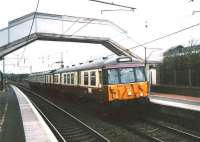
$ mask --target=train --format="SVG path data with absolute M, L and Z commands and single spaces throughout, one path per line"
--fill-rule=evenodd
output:
M 125 56 L 120 57 L 112 58 L 104 58 L 99 61 L 90 61 L 84 64 L 82 62 L 78 65 L 55 70 L 45 72 L 33 73 L 28 76 L 27 80 L 30 87 L 36 89 L 41 88 L 50 91 L 54 91 L 59 92 L 63 94 L 70 95 L 76 95 L 82 98 L 91 98 L 97 102 L 106 105 L 119 106 L 136 102 L 140 102 L 144 103 L 149 101 L 149 86 L 146 75 L 145 67 L 143 63 L 139 61 L 133 60 L 133 58 Z

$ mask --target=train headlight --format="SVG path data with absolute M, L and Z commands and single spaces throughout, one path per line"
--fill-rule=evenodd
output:
M 132 94 L 130 90 L 128 93 L 128 96 L 131 96 Z

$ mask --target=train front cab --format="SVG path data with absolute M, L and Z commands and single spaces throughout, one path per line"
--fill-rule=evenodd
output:
M 134 105 L 143 105 L 148 103 L 149 101 L 148 94 L 149 88 L 147 80 L 144 66 L 140 65 L 138 65 L 130 64 L 130 65 L 122 67 L 107 68 L 103 71 L 105 76 L 104 79 L 104 89 L 106 93 L 106 99 L 108 104 L 112 106 L 117 107 L 127 105 L 125 106 Z

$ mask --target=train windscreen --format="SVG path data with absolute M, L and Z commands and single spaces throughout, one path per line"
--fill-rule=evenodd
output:
M 144 67 L 137 67 L 135 68 L 121 68 L 107 69 L 105 74 L 106 74 L 105 80 L 105 84 L 122 84 L 134 82 L 142 82 L 146 81 L 146 77 Z

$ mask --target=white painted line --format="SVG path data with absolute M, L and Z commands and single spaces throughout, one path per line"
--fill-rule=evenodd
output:
M 2 131 L 2 127 L 5 121 L 5 117 L 7 112 L 8 106 L 8 98 L 6 98 L 6 104 L 4 108 L 4 111 L 0 120 L 0 134 Z
M 25 134 L 26 140 L 28 142 L 58 142 L 58 141 L 48 126 L 40 115 L 36 109 L 32 104 L 28 98 L 24 94 L 24 93 L 19 90 L 16 86 L 12 85 L 11 86 L 15 92 L 18 100 L 22 117 Z
M 199 102 L 200 104 L 200 101 L 196 100 L 193 99 L 192 101 L 191 98 L 187 97 L 189 98 L 180 97 L 180 98 L 175 97 L 175 99 L 172 95 L 171 97 L 169 96 L 155 95 L 151 95 L 153 96 L 149 96 L 152 97 L 156 98 L 156 97 L 169 99 L 180 100 L 191 102 L 197 102 L 198 103 Z M 199 99 L 199 98 L 198 97 L 198 99 Z
M 177 102 L 168 101 L 157 99 L 153 99 L 151 98 L 150 100 L 152 103 L 165 105 L 166 106 L 173 106 L 174 107 L 186 109 L 196 111 L 200 111 L 200 106 L 188 104 Z

